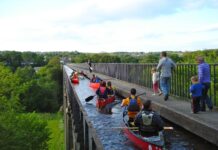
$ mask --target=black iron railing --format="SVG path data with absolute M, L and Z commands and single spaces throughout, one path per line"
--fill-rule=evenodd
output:
M 151 71 L 152 67 L 156 67 L 158 65 L 156 64 L 138 64 L 110 63 L 93 63 L 93 67 L 95 72 L 101 73 L 118 79 L 144 86 L 150 88 L 152 88 L 152 80 Z M 177 64 L 176 68 L 172 73 L 171 85 L 171 89 L 170 93 L 175 96 L 177 96 L 186 99 L 190 99 L 189 86 L 190 88 L 191 83 L 190 79 L 193 75 L 197 75 L 197 64 Z M 218 100 L 218 64 L 209 64 L 210 66 L 211 78 L 211 87 L 209 91 L 209 95 L 213 101 L 214 105 L 217 106 Z M 86 64 L 75 64 L 73 65 L 84 69 L 88 69 L 88 65 Z

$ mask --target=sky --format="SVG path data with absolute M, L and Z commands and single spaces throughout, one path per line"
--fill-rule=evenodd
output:
M 95 53 L 102 52 L 153 52 L 166 50 L 179 51 L 188 51 L 218 48 L 218 0 L 0 0 L 0 50 L 33 51 L 68 51 L 91 52 Z

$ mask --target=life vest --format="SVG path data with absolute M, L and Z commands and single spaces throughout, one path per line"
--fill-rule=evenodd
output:
M 96 82 L 96 78 L 92 78 L 91 81 L 91 82 L 95 83 Z
M 144 111 L 142 111 L 142 118 L 141 123 L 140 130 L 144 132 L 148 132 L 152 133 L 150 132 L 156 133 L 157 131 L 155 127 L 153 126 L 152 125 L 152 121 L 154 113 L 152 112 L 147 112 L 147 113 Z
M 153 116 L 153 113 L 146 114 L 143 110 L 142 115 L 142 124 L 147 126 L 150 125 L 151 125 Z
M 100 87 L 99 90 L 99 98 L 107 98 L 107 94 L 106 87 Z
M 114 91 L 112 87 L 107 87 L 108 89 L 108 95 L 114 95 Z
M 130 97 L 129 96 L 130 101 L 129 102 L 129 106 L 128 104 L 127 110 L 131 112 L 140 111 L 140 108 L 137 102 L 137 97 L 134 98 Z

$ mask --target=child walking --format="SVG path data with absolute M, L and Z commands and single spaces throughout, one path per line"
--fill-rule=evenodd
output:
M 198 82 L 198 76 L 192 76 L 191 79 L 192 85 L 190 87 L 190 94 L 192 98 L 191 106 L 192 110 L 192 113 L 198 113 L 196 112 L 200 111 L 200 100 L 202 95 L 202 91 L 204 87 L 201 83 Z
M 154 93 L 151 95 L 157 95 L 155 94 L 161 95 L 162 93 L 160 89 L 159 88 L 159 73 L 155 67 L 154 66 L 151 70 L 152 76 L 153 90 Z

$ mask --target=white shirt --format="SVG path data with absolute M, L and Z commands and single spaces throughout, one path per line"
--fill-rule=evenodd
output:
M 153 84 L 157 82 L 158 80 L 159 82 L 159 72 L 156 72 L 152 73 L 152 82 Z

